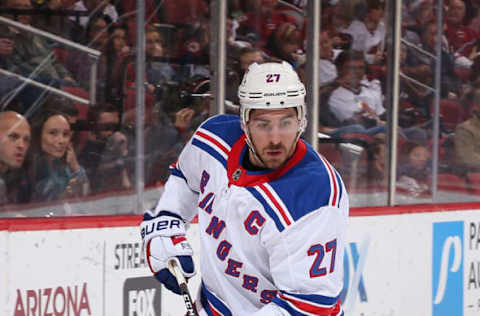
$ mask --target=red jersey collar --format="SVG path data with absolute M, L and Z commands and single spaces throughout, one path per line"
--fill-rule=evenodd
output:
M 297 142 L 297 147 L 292 157 L 282 167 L 272 170 L 267 170 L 263 172 L 254 172 L 246 170 L 241 164 L 242 154 L 246 150 L 248 150 L 248 146 L 246 143 L 246 138 L 244 133 L 241 138 L 234 144 L 229 154 L 227 162 L 227 174 L 229 181 L 229 186 L 232 184 L 239 186 L 248 187 L 254 186 L 277 179 L 286 173 L 301 161 L 305 155 L 307 150 L 307 147 L 301 139 Z

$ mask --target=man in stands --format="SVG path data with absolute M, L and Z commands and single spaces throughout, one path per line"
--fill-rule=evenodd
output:
M 365 72 L 366 64 L 363 53 L 355 51 L 344 51 L 337 57 L 336 62 L 338 73 L 338 77 L 337 82 L 340 86 L 333 91 L 328 101 L 329 109 L 340 125 L 353 124 L 358 124 L 366 128 L 385 125 L 384 118 L 386 114 L 383 104 L 381 88 L 378 80 L 368 81 L 365 77 Z
M 24 74 L 29 74 L 35 71 L 42 76 L 58 80 L 73 81 L 72 77 L 62 64 L 55 60 L 55 56 L 43 38 L 21 30 L 12 27 L 8 27 L 8 33 L 3 35 L 9 35 L 13 40 L 14 47 L 11 55 L 7 57 L 7 61 L 13 69 Z M 7 8 L 12 9 L 33 9 L 30 0 L 7 0 Z M 31 24 L 32 15 L 21 15 L 17 17 L 18 22 L 27 25 Z
M 85 169 L 90 180 L 91 189 L 94 193 L 99 191 L 100 187 L 103 187 L 103 181 L 106 180 L 98 176 L 98 172 L 101 164 L 104 159 L 104 154 L 108 153 L 107 144 L 113 146 L 114 139 L 110 140 L 110 139 L 119 128 L 120 118 L 118 110 L 113 105 L 107 104 L 99 104 L 89 112 L 89 119 L 93 129 L 89 135 L 89 138 L 79 156 L 79 162 Z M 119 173 L 125 167 L 120 155 L 116 161 L 118 163 L 112 167 L 118 168 Z M 116 136 L 115 139 L 125 140 L 125 138 Z
M 26 188 L 22 170 L 20 169 L 23 165 L 30 143 L 30 126 L 26 119 L 21 115 L 12 111 L 0 112 L 0 204 L 8 203 L 25 202 L 28 198 L 28 190 Z
M 474 49 L 478 36 L 477 32 L 473 29 L 466 25 L 466 7 L 463 0 L 450 0 L 448 11 L 446 13 L 446 28 L 445 33 L 452 52 L 465 57 L 470 58 L 472 53 L 476 53 L 478 47 Z
M 246 14 L 246 19 L 242 21 L 238 31 L 238 33 L 244 36 L 258 38 L 259 42 L 260 42 L 258 46 L 263 46 L 274 31 L 282 24 L 287 22 L 296 25 L 296 19 L 284 13 L 278 9 L 278 0 L 255 0 L 253 3 L 254 10 Z
M 32 78 L 45 84 L 58 87 L 65 84 L 74 82 L 70 74 L 62 64 L 56 60 L 54 52 L 43 38 L 10 26 L 0 25 L 0 64 L 2 68 L 21 75 Z M 22 91 L 19 101 L 23 107 L 18 110 L 22 112 L 39 100 L 36 99 L 42 96 L 42 91 L 31 86 L 29 86 Z M 1 7 L 9 9 L 33 9 L 30 0 L 7 0 L 6 5 Z M 26 25 L 30 25 L 33 17 L 29 15 L 20 15 L 15 17 L 12 15 L 5 16 L 10 19 L 15 19 L 19 22 Z M 11 78 L 5 79 L 2 77 L 2 81 L 7 81 Z

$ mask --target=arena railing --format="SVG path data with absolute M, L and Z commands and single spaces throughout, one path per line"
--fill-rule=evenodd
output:
M 52 93 L 61 95 L 77 102 L 96 104 L 96 86 L 98 63 L 99 58 L 102 53 L 99 51 L 77 43 L 45 31 L 41 30 L 30 25 L 26 25 L 10 19 L 0 16 L 0 23 L 8 25 L 19 29 L 45 38 L 61 44 L 68 47 L 87 53 L 91 57 L 92 61 L 90 71 L 89 94 L 89 100 L 85 100 L 67 92 L 59 91 L 59 90 L 42 84 L 31 79 L 20 76 L 1 69 L 4 75 L 13 76 L 22 81 L 27 83 L 31 83 L 37 86 L 45 89 Z

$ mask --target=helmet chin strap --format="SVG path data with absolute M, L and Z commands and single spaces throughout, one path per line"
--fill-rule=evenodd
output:
M 250 138 L 250 132 L 248 127 L 245 123 L 244 130 L 246 137 L 246 142 L 249 148 L 249 151 L 262 163 L 265 168 L 266 166 L 266 164 L 260 156 L 261 155 L 258 155 L 254 147 L 253 143 Z

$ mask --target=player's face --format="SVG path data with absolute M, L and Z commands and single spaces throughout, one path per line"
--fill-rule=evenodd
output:
M 296 140 L 299 127 L 299 122 L 295 108 L 287 108 L 289 109 L 267 110 L 253 110 L 247 127 L 249 131 L 251 140 L 257 154 L 261 160 L 253 155 L 250 156 L 253 163 L 258 166 L 273 169 L 280 167 L 293 155 L 296 147 Z
M 41 147 L 42 151 L 52 158 L 62 158 L 65 154 L 68 144 L 69 146 L 71 135 L 71 131 L 70 126 L 66 118 L 61 115 L 54 115 L 49 118 L 44 124 L 42 129 L 41 142 Z
M 7 119 L 7 121 L 2 123 L 0 127 L 0 166 L 5 164 L 7 168 L 20 168 L 23 163 L 30 144 L 30 128 L 27 122 L 22 119 Z

